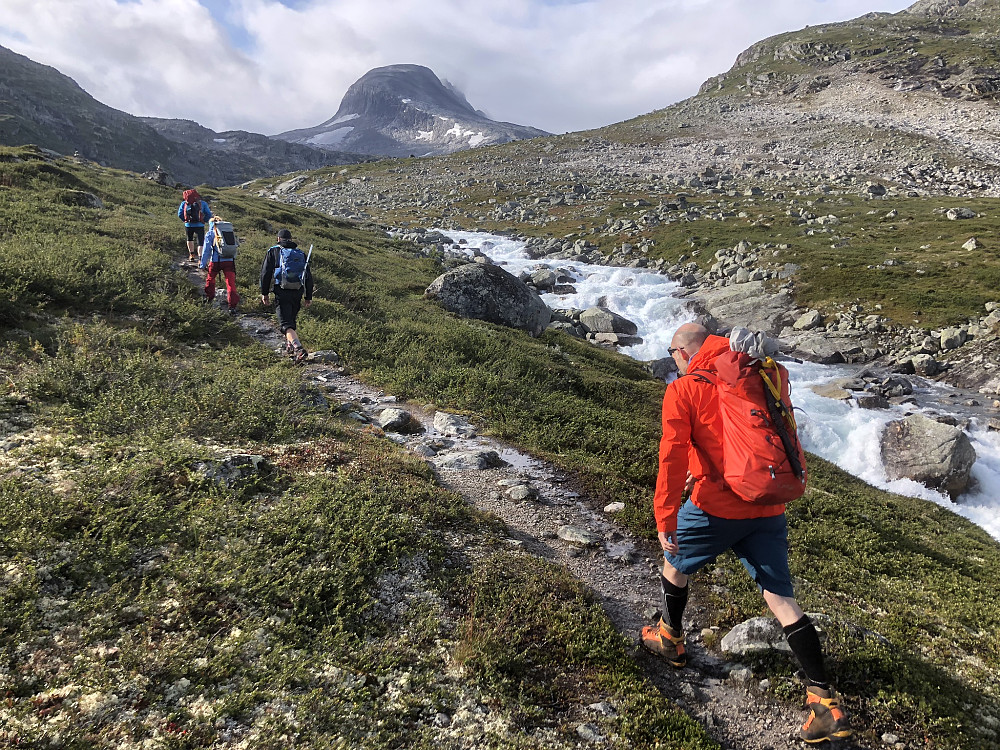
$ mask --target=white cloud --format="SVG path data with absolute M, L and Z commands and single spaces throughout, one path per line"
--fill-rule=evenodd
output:
M 814 24 L 844 20 L 875 10 L 897 11 L 909 4 L 906 0 L 593 0 L 510 0 L 500 4 L 473 0 L 297 0 L 292 8 L 274 0 L 230 0 L 224 15 L 215 16 L 196 0 L 4 0 L 4 16 L 0 24 L 0 44 L 71 76 L 99 101 L 134 114 L 192 119 L 216 130 L 245 129 L 268 133 L 313 126 L 332 117 L 349 85 L 373 67 L 401 63 L 424 64 L 457 86 L 473 105 L 495 118 L 559 132 L 596 127 L 657 109 L 693 94 L 704 80 L 727 69 L 741 50 L 764 37 Z

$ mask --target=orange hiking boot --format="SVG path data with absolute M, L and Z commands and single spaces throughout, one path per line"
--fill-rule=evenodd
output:
M 846 712 L 839 706 L 839 699 L 833 689 L 827 690 L 812 686 L 807 686 L 806 707 L 810 709 L 810 714 L 800 731 L 800 737 L 807 743 L 818 743 L 830 740 L 849 737 L 852 733 Z
M 683 633 L 674 630 L 660 618 L 658 626 L 645 626 L 641 632 L 641 642 L 642 646 L 653 653 L 663 657 L 674 667 L 681 668 L 685 666 L 687 661 L 685 646 L 685 639 Z

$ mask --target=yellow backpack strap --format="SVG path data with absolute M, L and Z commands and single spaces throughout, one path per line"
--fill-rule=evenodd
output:
M 783 416 L 794 431 L 798 428 L 791 410 L 787 409 L 781 398 L 781 390 L 782 386 L 780 372 L 776 363 L 770 356 L 763 360 L 760 372 L 761 376 L 774 399 Z M 773 380 L 768 374 L 767 370 L 773 370 Z

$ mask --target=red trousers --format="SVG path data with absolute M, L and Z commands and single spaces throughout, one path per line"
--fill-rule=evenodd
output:
M 224 276 L 227 294 L 227 303 L 230 308 L 237 308 L 240 298 L 236 287 L 235 260 L 226 260 L 222 261 L 209 263 L 205 287 L 206 298 L 211 302 L 215 297 L 217 275 L 221 272 Z

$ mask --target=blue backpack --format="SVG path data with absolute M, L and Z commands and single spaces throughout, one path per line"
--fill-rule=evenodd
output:
M 275 284 L 284 289 L 294 290 L 302 288 L 306 264 L 306 255 L 299 247 L 289 248 L 280 246 L 275 246 L 279 251 L 279 263 L 275 270 L 274 278 Z

